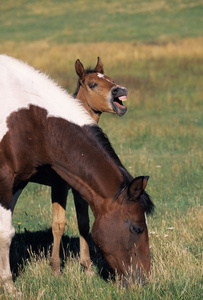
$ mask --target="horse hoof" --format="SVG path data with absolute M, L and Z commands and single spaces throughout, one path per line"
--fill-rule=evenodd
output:
M 19 290 L 15 289 L 15 290 L 12 294 L 12 299 L 23 299 L 23 295 Z
M 53 261 L 51 261 L 50 264 L 51 270 L 53 275 L 57 276 L 62 274 L 60 268 L 60 264 Z
M 52 270 L 52 274 L 55 276 L 61 276 L 62 274 L 63 273 L 59 270 Z
M 92 268 L 91 266 L 87 267 L 84 267 L 84 269 L 85 273 L 89 276 L 94 276 L 95 274 L 95 273 Z
M 87 270 L 86 273 L 88 276 L 94 276 L 95 274 L 96 273 L 92 270 Z
M 7 283 L 3 285 L 4 294 L 10 297 L 12 297 L 12 299 L 22 299 L 23 295 L 22 294 L 19 290 L 17 290 L 14 284 L 14 283 L 9 284 Z

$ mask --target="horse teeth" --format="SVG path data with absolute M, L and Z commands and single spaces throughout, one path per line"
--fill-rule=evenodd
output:
M 117 98 L 122 101 L 126 101 L 127 99 L 127 97 L 126 96 L 122 96 Z

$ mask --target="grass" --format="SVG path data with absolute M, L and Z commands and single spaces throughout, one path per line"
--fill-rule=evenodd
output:
M 155 215 L 149 219 L 151 253 L 152 259 L 152 274 L 150 282 L 145 287 L 140 287 L 136 285 L 127 290 L 121 287 L 118 281 L 111 280 L 110 277 L 107 282 L 99 275 L 98 264 L 98 254 L 93 253 L 93 245 L 91 241 L 91 253 L 93 258 L 96 275 L 92 277 L 85 275 L 80 266 L 76 251 L 73 257 L 71 251 L 78 250 L 78 240 L 74 237 L 67 242 L 68 235 L 67 230 L 63 241 L 63 248 L 65 256 L 62 255 L 64 262 L 63 273 L 59 278 L 52 275 L 49 265 L 50 245 L 47 241 L 47 232 L 45 231 L 41 234 L 33 232 L 35 239 L 28 238 L 28 245 L 26 243 L 25 234 L 17 235 L 13 243 L 13 252 L 17 261 L 22 253 L 22 250 L 26 251 L 26 245 L 32 247 L 25 263 L 20 264 L 22 269 L 18 275 L 16 281 L 16 285 L 23 293 L 23 299 L 114 299 L 201 299 L 202 288 L 201 276 L 202 270 L 201 253 L 202 213 L 198 204 L 197 206 L 189 209 L 183 214 L 180 212 L 171 213 L 166 210 L 163 215 L 158 209 Z M 73 217 L 72 222 L 69 218 L 67 222 L 67 228 L 71 223 L 75 225 L 73 232 L 77 230 L 76 221 Z M 40 244 L 41 250 L 32 250 L 36 245 L 37 240 L 38 249 Z M 40 199 L 41 192 L 37 193 Z M 194 227 L 194 222 L 199 225 Z M 49 243 L 51 237 L 49 232 Z M 68 203 L 71 205 L 71 198 Z M 18 251 L 20 247 L 20 254 Z
M 82 43 L 99 42 L 104 40 L 109 42 L 124 41 L 139 41 L 151 43 L 157 42 L 161 43 L 169 41 L 175 41 L 181 38 L 197 37 L 202 35 L 202 18 L 203 6 L 201 0 L 192 1 L 184 0 L 163 1 L 137 0 L 138 1 L 130 0 L 126 1 L 122 0 L 114 1 L 109 0 L 101 1 L 64 0 L 60 0 L 60 5 L 57 0 L 45 1 L 36 0 L 34 1 L 19 0 L 18 2 L 11 0 L 5 1 L 1 1 L 0 41 L 26 41 L 45 40 L 51 42 L 64 43 Z
M 105 262 L 90 238 L 90 249 L 96 275 L 92 277 L 86 276 L 81 269 L 78 258 L 79 252 L 79 236 L 71 192 L 68 198 L 67 215 L 67 224 L 61 248 L 62 277 L 53 277 L 49 265 L 49 259 L 52 242 L 50 189 L 29 183 L 18 202 L 13 217 L 13 222 L 16 232 L 11 249 L 11 263 L 16 285 L 23 294 L 23 299 L 185 299 L 201 299 L 203 291 L 202 286 L 202 215 L 203 130 L 203 39 L 201 35 L 201 20 L 202 5 L 201 1 L 127 1 L 123 6 L 121 1 L 100 1 L 100 11 L 95 1 L 68 1 L 60 1 L 60 6 L 54 1 L 37 1 L 33 2 L 20 0 L 17 5 L 13 1 L 1 2 L 0 51 L 24 60 L 49 74 L 72 93 L 76 87 L 75 60 L 79 57 L 85 66 L 96 64 L 96 56 L 100 56 L 104 64 L 105 73 L 127 87 L 129 91 L 127 104 L 128 112 L 122 118 L 106 114 L 101 117 L 100 125 L 107 134 L 121 160 L 132 175 L 150 175 L 147 189 L 156 206 L 155 213 L 148 219 L 152 264 L 152 275 L 149 283 L 145 287 L 134 286 L 127 290 L 121 287 L 118 281 L 105 276 Z M 0 292 L 0 300 L 8 298 Z M 90 211 L 91 225 L 95 219 Z

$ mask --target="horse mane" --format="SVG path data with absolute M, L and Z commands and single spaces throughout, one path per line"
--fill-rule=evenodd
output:
M 95 125 L 90 125 L 92 126 L 87 126 L 91 133 L 96 139 L 101 147 L 107 152 L 113 161 L 114 161 L 121 172 L 123 176 L 126 183 L 127 185 L 133 178 L 125 168 L 122 164 L 120 160 L 112 146 L 107 136 L 99 126 Z
M 110 156 L 121 172 L 123 176 L 123 181 L 119 187 L 114 197 L 114 201 L 116 201 L 123 190 L 127 188 L 128 184 L 132 181 L 133 178 L 125 168 L 122 164 L 119 158 L 115 152 L 108 138 L 101 128 L 100 127 L 96 125 L 91 125 L 93 126 L 85 126 L 90 133 L 95 137 L 99 144 Z M 144 191 L 143 190 L 138 199 L 134 200 L 133 198 L 131 199 L 126 200 L 129 201 L 139 201 L 144 211 L 148 214 L 152 213 L 154 209 L 154 205 L 150 198 L 150 196 Z
M 81 83 L 80 85 L 80 80 L 78 77 L 77 85 L 76 89 L 73 95 L 73 96 L 75 99 L 79 91 Z M 85 69 L 85 72 L 86 74 L 97 73 L 96 69 L 94 67 L 94 69 L 90 67 L 89 67 Z
M 143 209 L 146 213 L 148 215 L 152 213 L 153 213 L 155 206 L 147 192 L 143 191 L 139 197 L 139 201 Z

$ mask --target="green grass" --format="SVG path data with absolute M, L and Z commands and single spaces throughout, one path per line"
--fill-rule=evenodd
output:
M 128 111 L 122 118 L 107 114 L 102 115 L 100 125 L 108 136 L 121 160 L 132 175 L 150 175 L 147 189 L 156 206 L 155 213 L 148 218 L 152 265 L 152 275 L 149 283 L 143 287 L 135 286 L 128 290 L 121 288 L 119 281 L 108 278 L 107 282 L 103 279 L 105 266 L 104 260 L 90 239 L 91 257 L 94 263 L 95 277 L 88 277 L 82 270 L 78 261 L 79 249 L 79 236 L 72 195 L 68 196 L 67 214 L 67 224 L 61 247 L 62 276 L 56 277 L 51 274 L 49 260 L 52 243 L 51 225 L 52 219 L 52 212 L 49 187 L 30 184 L 26 187 L 16 206 L 13 217 L 13 222 L 16 232 L 11 249 L 11 263 L 16 285 L 23 294 L 23 299 L 167 299 L 201 299 L 203 294 L 202 283 L 202 205 L 203 192 L 202 187 L 203 163 L 203 42 L 201 29 L 202 19 L 202 1 L 196 1 L 90 1 L 12 1 L 1 2 L 0 7 L 0 51 L 20 58 L 48 73 L 71 92 L 76 88 L 76 78 L 74 67 L 75 60 L 79 57 L 85 66 L 96 64 L 96 57 L 100 55 L 104 64 L 105 73 L 121 84 L 126 86 L 129 92 L 127 104 Z M 0 299 L 9 299 L 4 295 L 0 292 Z M 91 226 L 94 219 L 90 210 Z
M 0 41 L 25 41 L 46 40 L 50 42 L 62 42 L 75 43 L 79 42 L 122 41 L 140 41 L 149 43 L 173 41 L 181 38 L 194 37 L 202 36 L 203 19 L 202 21 L 203 8 L 202 1 L 198 0 L 192 2 L 187 0 L 177 1 L 153 1 L 149 0 L 141 1 L 128 0 L 128 1 L 121 0 L 115 1 L 108 0 L 104 1 L 60 0 L 42 1 L 38 0 L 32 1 L 18 0 L 20 1 L 7 0 L 9 1 L 1 1 L 0 8 L 1 12 L 0 25 Z

